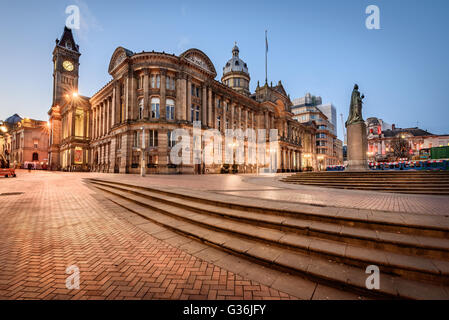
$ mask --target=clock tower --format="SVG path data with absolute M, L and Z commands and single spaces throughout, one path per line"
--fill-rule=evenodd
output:
M 71 95 L 75 92 L 78 93 L 79 62 L 80 53 L 79 50 L 79 46 L 75 43 L 71 28 L 64 27 L 64 31 L 60 39 L 56 39 L 56 44 L 53 53 L 53 101 L 52 105 L 61 105 L 64 103 L 67 94 Z
M 79 62 L 80 53 L 79 46 L 75 43 L 71 28 L 64 27 L 63 33 L 60 39 L 56 39 L 56 44 L 53 53 L 53 92 L 51 108 L 48 112 L 49 116 L 49 153 L 48 162 L 51 170 L 57 170 L 61 169 L 61 149 L 63 137 L 63 115 L 71 107 L 73 94 L 78 92 Z

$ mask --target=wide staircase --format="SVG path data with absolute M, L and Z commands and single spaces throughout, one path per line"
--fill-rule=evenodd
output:
M 89 184 L 102 192 L 110 200 L 137 215 L 175 232 L 259 264 L 344 291 L 349 291 L 365 296 L 384 299 L 449 299 L 449 218 L 442 216 L 413 215 L 367 210 L 317 206 L 302 204 L 288 205 L 274 201 L 245 199 L 237 197 L 190 190 L 156 187 L 146 187 L 100 179 L 86 179 Z M 377 265 L 380 271 L 380 289 L 369 290 L 366 285 L 367 276 L 366 268 L 371 265 Z
M 347 189 L 368 190 L 386 192 L 416 194 L 449 195 L 449 171 L 379 171 L 357 172 L 346 172 L 310 172 L 298 173 L 287 177 L 281 180 L 288 183 L 334 188 Z

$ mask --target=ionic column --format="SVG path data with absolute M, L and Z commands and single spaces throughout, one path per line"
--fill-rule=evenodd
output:
M 204 84 L 202 87 L 202 98 L 201 115 L 201 119 L 202 125 L 207 125 L 207 88 Z
M 143 89 L 144 95 L 144 108 L 143 115 L 145 119 L 148 119 L 150 115 L 149 102 L 149 69 L 144 69 Z
M 187 100 L 186 104 L 187 106 L 186 110 L 187 112 L 186 117 L 187 121 L 191 122 L 192 121 L 191 116 L 191 111 L 190 113 L 191 107 L 191 91 L 192 85 L 189 75 L 187 78 L 187 90 L 186 94 Z
M 166 119 L 166 70 L 161 70 L 161 75 L 160 80 L 161 78 L 160 89 L 160 119 Z
M 208 89 L 208 126 L 212 128 L 214 128 L 213 110 L 213 103 L 212 99 L 213 97 L 212 93 L 212 89 L 210 86 Z

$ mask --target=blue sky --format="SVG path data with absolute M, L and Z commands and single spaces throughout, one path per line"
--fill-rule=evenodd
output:
M 215 65 L 220 79 L 223 66 L 230 57 L 233 44 L 237 40 L 241 58 L 247 62 L 251 76 L 251 91 L 265 78 L 264 32 L 267 28 L 269 40 L 268 77 L 275 85 L 280 79 L 292 99 L 303 95 L 307 92 L 322 96 L 324 102 L 332 102 L 337 108 L 337 113 L 347 118 L 350 96 L 354 83 L 358 83 L 365 96 L 364 117 L 377 116 L 400 127 L 418 126 L 438 134 L 449 133 L 449 44 L 448 40 L 449 26 L 446 20 L 449 13 L 449 0 L 419 1 L 410 0 L 274 1 L 86 1 L 72 0 L 44 1 L 0 1 L 0 36 L 2 47 L 0 66 L 2 74 L 0 78 L 0 120 L 16 112 L 24 117 L 46 119 L 52 96 L 52 52 L 56 38 L 61 35 L 66 19 L 65 8 L 73 3 L 81 9 L 81 28 L 74 33 L 80 47 L 81 57 L 79 92 L 90 97 L 110 79 L 107 69 L 111 55 L 117 46 L 123 46 L 135 52 L 155 50 L 178 54 L 194 46 L 205 52 Z M 381 30 L 368 30 L 365 26 L 365 8 L 372 4 L 379 6 Z M 341 139 L 342 131 L 339 117 L 338 130 Z

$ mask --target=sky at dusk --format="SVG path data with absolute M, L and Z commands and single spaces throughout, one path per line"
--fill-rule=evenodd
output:
M 56 39 L 61 36 L 67 16 L 65 10 L 68 5 L 78 5 L 81 13 L 80 29 L 73 32 L 81 51 L 79 90 L 81 95 L 91 96 L 111 79 L 106 70 L 115 47 L 122 46 L 134 52 L 149 51 L 163 51 L 178 55 L 190 48 L 198 48 L 209 56 L 218 71 L 217 81 L 221 78 L 223 66 L 230 57 L 235 40 L 240 49 L 240 56 L 248 65 L 251 77 L 251 92 L 255 89 L 258 80 L 263 84 L 265 77 L 265 30 L 268 30 L 268 80 L 276 84 L 280 79 L 292 99 L 303 96 L 307 92 L 323 97 L 323 103 L 333 103 L 337 109 L 339 138 L 343 137 L 340 114 L 347 118 L 351 93 L 354 83 L 359 83 L 360 91 L 366 96 L 363 113 L 364 118 L 375 116 L 399 127 L 420 127 L 436 134 L 449 134 L 449 22 L 449 0 L 420 1 L 390 0 L 245 1 L 86 1 L 8 1 L 0 0 L 1 73 L 0 82 L 0 120 L 17 113 L 23 117 L 46 120 L 52 97 L 52 53 Z M 368 30 L 365 26 L 367 5 L 377 5 L 380 9 L 380 30 Z

